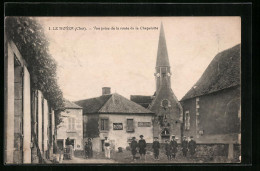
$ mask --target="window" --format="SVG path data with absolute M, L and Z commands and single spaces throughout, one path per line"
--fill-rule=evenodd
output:
M 133 132 L 134 130 L 134 123 L 133 119 L 127 119 L 127 130 L 126 128 L 127 132 Z
M 109 130 L 108 123 L 109 120 L 106 118 L 102 118 L 101 121 L 101 126 L 100 130 L 104 131 L 108 131 Z
M 190 116 L 189 111 L 186 111 L 185 114 L 185 130 L 189 130 L 190 128 Z
M 68 118 L 68 130 L 75 130 L 75 118 Z

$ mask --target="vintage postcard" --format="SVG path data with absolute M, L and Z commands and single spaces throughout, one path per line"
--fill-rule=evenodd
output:
M 208 17 L 203 17 L 5 17 L 5 150 L 4 154 L 6 164 L 83 164 L 95 163 L 116 164 L 124 163 L 128 164 L 145 163 L 153 164 L 168 163 L 241 163 L 241 20 L 240 16 L 226 17 Z

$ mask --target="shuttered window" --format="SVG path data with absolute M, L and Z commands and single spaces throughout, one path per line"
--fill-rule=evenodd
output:
M 186 111 L 185 114 L 185 130 L 190 130 L 190 115 L 189 111 Z
M 68 130 L 75 130 L 75 118 L 68 118 Z
M 103 118 L 101 120 L 101 128 L 100 129 L 104 131 L 108 131 L 109 129 L 108 123 L 110 123 L 108 121 L 110 120 Z
M 127 132 L 133 132 L 134 130 L 134 120 L 132 119 L 127 119 L 127 130 L 126 128 Z

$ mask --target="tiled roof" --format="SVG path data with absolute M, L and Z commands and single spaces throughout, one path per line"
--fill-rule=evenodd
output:
M 148 108 L 154 98 L 154 96 L 150 96 L 136 95 L 131 95 L 130 98 L 130 100 L 146 108 Z
M 154 113 L 147 109 L 146 109 L 143 107 L 134 102 L 133 102 L 122 96 L 116 93 L 109 95 L 104 95 L 99 97 L 83 100 L 75 102 L 77 104 L 83 107 L 83 112 L 84 114 L 93 113 L 105 113 L 109 114 L 110 113 L 114 114 L 118 113 L 123 114 L 152 114 Z
M 97 113 L 109 99 L 112 95 L 104 95 L 102 96 L 93 98 L 77 101 L 75 101 L 75 103 L 83 108 L 83 114 L 86 113 Z
M 65 99 L 65 108 L 68 109 L 81 109 L 83 108 L 70 101 Z
M 241 59 L 240 54 L 241 45 L 239 44 L 216 55 L 209 65 L 200 78 L 195 84 L 186 94 L 182 99 L 181 101 L 206 94 L 207 94 L 238 85 L 240 85 L 240 63 Z

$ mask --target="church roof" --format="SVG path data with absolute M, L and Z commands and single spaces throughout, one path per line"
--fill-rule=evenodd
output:
M 181 101 L 195 97 L 214 92 L 231 87 L 238 85 L 240 85 L 240 51 L 241 45 L 239 44 L 231 48 L 221 52 L 216 55 L 209 65 L 200 78 L 181 100 Z
M 157 56 L 156 67 L 161 66 L 170 66 L 168 56 L 166 41 L 163 27 L 163 26 L 162 22 L 161 25 L 159 39 L 158 47 Z
M 130 98 L 130 100 L 146 108 L 148 108 L 152 101 L 153 101 L 154 97 L 155 96 L 150 96 L 136 95 L 131 95 Z
M 64 102 L 65 100 L 64 105 L 65 103 L 65 108 L 68 109 L 81 109 L 83 108 L 70 101 L 65 99 Z
M 146 109 L 140 105 L 132 101 L 131 101 L 124 97 L 116 93 L 109 95 L 105 95 L 98 97 L 79 101 L 75 102 L 77 104 L 83 107 L 83 114 L 95 113 L 102 114 L 110 114 L 108 113 L 115 114 L 154 114 L 150 110 Z

